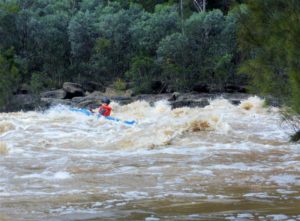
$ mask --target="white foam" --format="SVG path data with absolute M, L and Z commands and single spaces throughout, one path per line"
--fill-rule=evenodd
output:
M 291 190 L 281 189 L 277 189 L 276 191 L 281 194 L 294 194 L 299 192 L 297 191 Z
M 265 199 L 274 198 L 278 198 L 280 197 L 273 196 L 269 196 L 268 193 L 264 192 L 258 192 L 256 193 L 249 193 L 242 195 L 245 197 L 251 197 Z
M 71 177 L 70 173 L 63 171 L 59 171 L 61 172 L 58 172 L 53 175 L 53 179 L 67 179 L 71 178 Z
M 196 172 L 204 176 L 215 176 L 213 171 L 209 170 L 201 170 L 199 171 L 193 170 L 193 172 Z
M 298 176 L 287 174 L 279 174 L 281 175 L 276 175 L 270 176 L 269 181 L 276 183 L 279 185 L 286 185 L 291 184 L 296 185 L 300 185 L 300 181 Z
M 160 221 L 160 218 L 157 218 L 153 216 L 149 217 L 147 217 L 146 216 L 145 221 Z
M 236 216 L 239 218 L 249 218 L 250 219 L 254 218 L 253 214 L 249 213 L 241 213 Z
M 18 176 L 14 177 L 16 178 L 27 179 L 35 178 L 39 179 L 52 180 L 60 180 L 67 179 L 71 178 L 71 176 L 68 172 L 62 171 L 58 171 L 60 172 L 53 173 L 46 171 L 45 172 L 39 173 L 34 173 L 26 175 Z
M 287 220 L 289 217 L 287 215 L 283 214 L 276 214 L 272 215 L 267 215 L 266 217 L 270 219 L 278 221 L 283 220 Z
M 126 192 L 119 195 L 125 198 L 125 199 L 130 200 L 144 199 L 149 197 L 149 194 L 146 192 L 132 191 L 128 191 L 130 192 Z

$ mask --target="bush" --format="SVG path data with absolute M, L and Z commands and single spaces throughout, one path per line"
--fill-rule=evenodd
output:
M 30 84 L 30 88 L 31 92 L 36 93 L 36 94 L 42 91 L 46 88 L 49 88 L 50 84 L 51 86 L 51 81 L 48 76 L 44 73 L 36 72 L 34 72 L 31 77 Z
M 19 65 L 16 63 L 15 58 L 14 51 L 12 48 L 10 49 L 2 52 L 0 49 L 0 107 L 9 104 L 11 96 L 12 96 L 15 91 L 17 91 L 18 87 L 20 83 L 20 76 Z
M 126 89 L 126 82 L 123 80 L 119 78 L 113 83 L 113 85 L 114 89 L 118 91 L 125 91 Z
M 133 89 L 135 93 L 151 93 L 151 82 L 154 80 L 158 79 L 160 71 L 158 66 L 151 57 L 142 56 L 138 56 L 134 58 L 133 59 L 131 63 L 132 64 L 128 72 L 126 72 L 126 76 L 134 82 L 134 87 Z

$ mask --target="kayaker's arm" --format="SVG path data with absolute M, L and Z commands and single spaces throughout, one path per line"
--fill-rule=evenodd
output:
M 99 109 L 99 114 L 102 115 L 104 114 L 106 110 L 102 108 Z

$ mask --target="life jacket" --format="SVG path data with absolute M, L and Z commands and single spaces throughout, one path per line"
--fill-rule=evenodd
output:
M 105 104 L 102 104 L 99 108 L 99 113 L 102 113 L 102 115 L 108 117 L 106 116 L 110 116 L 110 115 L 112 108 L 109 106 Z

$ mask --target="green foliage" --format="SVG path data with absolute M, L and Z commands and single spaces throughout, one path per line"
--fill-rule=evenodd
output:
M 126 74 L 126 75 L 129 79 L 133 80 L 135 84 L 134 87 L 134 91 L 137 93 L 150 93 L 151 91 L 151 84 L 152 80 L 155 80 L 158 76 L 159 71 L 159 67 L 155 64 L 155 62 L 151 57 L 141 56 L 136 56 L 138 57 L 134 57 L 131 63 L 132 64 L 129 70 Z
M 107 1 L 103 0 L 82 0 L 80 3 L 80 9 L 81 11 L 85 11 L 87 10 L 91 11 L 98 7 L 104 7 L 104 6 Z
M 20 80 L 20 75 L 19 71 L 18 66 L 14 59 L 14 49 L 10 49 L 0 53 L 0 107 L 2 107 L 8 104 L 12 95 L 18 88 Z
M 147 54 L 151 56 L 155 55 L 156 50 L 161 39 L 171 34 L 180 30 L 179 25 L 179 21 L 180 21 L 176 7 L 165 6 L 161 6 L 152 14 L 148 13 L 144 13 L 140 19 L 131 27 L 130 32 L 131 30 L 133 40 L 136 44 L 134 45 L 135 49 L 140 53 Z
M 114 89 L 118 91 L 125 91 L 127 86 L 126 87 L 126 82 L 123 80 L 119 78 L 113 83 L 113 85 Z
M 192 1 L 183 1 L 183 21 L 179 14 L 179 1 L 175 0 L 78 0 L 0 0 L 0 41 L 4 52 L 13 47 L 15 49 L 14 60 L 18 68 L 18 81 L 31 86 L 31 90 L 36 93 L 48 87 L 60 87 L 64 81 L 74 81 L 81 83 L 86 80 L 103 81 L 108 84 L 115 82 L 117 88 L 121 88 L 125 85 L 119 79 L 129 78 L 135 83 L 137 92 L 151 92 L 151 82 L 158 80 L 168 83 L 171 87 L 177 90 L 190 90 L 194 83 L 199 81 L 222 86 L 228 82 L 238 79 L 235 74 L 237 55 L 235 38 L 237 13 L 229 12 L 226 16 L 221 10 L 214 10 L 203 13 L 191 14 L 196 11 Z M 218 1 L 209 1 L 208 9 L 218 7 L 227 12 L 234 2 L 230 0 Z M 9 60 L 4 56 L 3 64 Z M 15 81 L 9 77 L 15 86 Z M 292 82 L 297 82 L 296 77 Z
M 92 69 L 91 74 L 96 78 L 100 80 L 108 80 L 112 81 L 116 78 L 122 78 L 124 74 L 129 68 L 130 61 L 133 56 L 133 49 L 131 34 L 129 30 L 132 25 L 139 19 L 143 12 L 141 8 L 135 5 L 130 6 L 127 10 L 122 9 L 119 4 L 115 3 L 96 11 L 97 19 L 95 26 L 98 37 L 94 46 L 94 52 L 90 62 L 90 66 Z
M 298 1 L 270 0 L 259 0 L 255 1 L 247 1 L 248 5 L 247 9 L 241 10 L 240 15 L 239 42 L 240 48 L 244 54 L 244 59 L 240 71 L 250 75 L 254 89 L 264 94 L 271 94 L 291 105 L 296 112 L 300 113 L 300 103 L 299 99 L 300 93 L 300 71 L 299 53 L 300 43 L 299 39 L 300 29 L 300 5 Z
M 46 89 L 44 88 L 48 88 L 50 87 L 52 83 L 50 78 L 44 73 L 37 72 L 33 72 L 35 73 L 32 73 L 30 83 L 30 90 L 34 93 L 39 93 L 44 90 Z
M 4 3 L 5 2 L 0 2 L 0 41 L 3 48 L 8 49 L 12 47 L 12 46 L 16 46 L 18 42 L 17 35 L 17 29 L 16 24 L 17 14 L 20 10 L 18 5 L 16 3 L 12 2 Z
M 88 11 L 84 12 L 79 11 L 75 16 L 73 16 L 69 24 L 68 30 L 70 43 L 71 43 L 71 53 L 74 59 L 83 61 L 87 61 L 90 58 L 95 39 L 93 38 L 95 30 L 94 26 L 93 26 L 95 22 L 94 19 L 94 15 Z
M 163 75 L 166 81 L 170 82 L 173 87 L 179 90 L 189 90 L 195 83 L 200 82 L 210 84 L 214 84 L 221 88 L 227 83 L 237 78 L 235 75 L 235 65 L 232 61 L 234 56 L 236 56 L 235 30 L 236 18 L 234 13 L 225 17 L 219 9 L 214 11 L 199 13 L 192 15 L 185 23 L 185 34 L 177 33 L 172 34 L 163 39 L 160 43 L 157 51 L 158 61 L 162 66 L 163 70 Z
M 157 53 L 158 57 L 158 61 L 162 67 L 163 71 L 162 73 L 163 80 L 167 82 L 173 88 L 177 90 L 186 90 L 194 83 L 194 79 L 188 71 L 189 65 L 189 57 L 191 54 L 190 47 L 187 36 L 183 35 L 180 33 L 175 33 L 168 36 L 161 41 L 158 48 Z
M 110 48 L 111 46 L 111 40 L 104 38 L 97 38 L 95 44 L 94 49 L 96 53 L 104 53 L 106 49 Z

